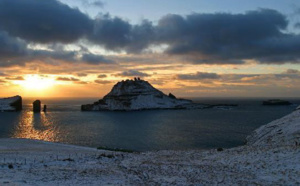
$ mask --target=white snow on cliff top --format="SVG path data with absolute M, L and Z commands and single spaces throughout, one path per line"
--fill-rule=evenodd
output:
M 163 151 L 138 153 L 126 153 L 106 151 L 89 148 L 23 139 L 0 139 L 0 185 L 113 185 L 208 185 L 300 185 L 300 145 L 292 143 L 299 133 L 300 110 L 292 113 L 292 114 L 261 127 L 255 131 L 255 135 L 250 135 L 248 145 L 229 149 L 224 149 L 224 151 L 210 150 Z M 277 133 L 277 129 L 281 129 L 282 134 Z
M 147 94 L 160 95 L 164 94 L 160 91 L 154 88 L 149 82 L 142 80 L 125 80 L 127 81 L 122 81 L 113 86 L 112 90 L 106 95 L 108 96 L 112 96 L 131 95 L 138 95 Z
M 4 98 L 0 98 L 0 111 L 13 111 L 16 109 L 13 107 L 9 105 L 15 102 L 19 99 L 20 99 L 20 96 L 13 96 L 15 97 Z

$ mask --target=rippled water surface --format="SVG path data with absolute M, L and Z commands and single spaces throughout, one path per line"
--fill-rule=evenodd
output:
M 261 106 L 262 99 L 195 99 L 195 101 L 203 103 L 231 103 L 240 105 L 230 110 L 215 109 L 195 110 L 158 110 L 127 112 L 80 112 L 80 105 L 96 101 L 96 99 L 68 99 L 43 99 L 42 103 L 47 104 L 48 112 L 37 114 L 32 112 L 32 99 L 24 99 L 24 108 L 22 112 L 0 113 L 0 138 L 27 138 L 66 143 L 93 147 L 104 146 L 115 148 L 123 148 L 141 151 L 165 149 L 201 149 L 221 147 L 230 147 L 242 145 L 246 136 L 259 126 L 281 117 L 291 112 L 300 102 L 299 100 L 290 100 L 296 105 L 288 106 Z

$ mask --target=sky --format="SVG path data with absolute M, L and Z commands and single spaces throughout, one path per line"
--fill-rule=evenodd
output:
M 0 97 L 7 97 L 15 95 L 20 95 L 24 97 L 101 97 L 108 93 L 114 84 L 121 80 L 139 77 L 150 82 L 153 86 L 167 93 L 171 92 L 180 97 L 299 97 L 300 89 L 300 5 L 299 0 L 254 0 L 250 1 L 230 0 L 191 0 L 187 1 L 177 0 L 168 1 L 164 0 L 146 0 L 142 1 L 132 0 L 119 1 L 115 0 L 46 0 L 0 0 Z

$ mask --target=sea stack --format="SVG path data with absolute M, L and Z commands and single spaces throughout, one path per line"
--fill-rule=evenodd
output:
M 41 101 L 39 100 L 37 100 L 33 102 L 33 112 L 38 113 L 41 111 Z
M 0 111 L 21 111 L 22 109 L 22 97 L 18 95 L 17 96 L 11 97 L 0 99 Z
M 119 111 L 146 110 L 151 109 L 177 109 L 186 108 L 187 106 L 192 104 L 192 101 L 184 99 L 177 99 L 173 94 L 167 95 L 153 87 L 150 83 L 139 78 L 134 78 L 134 80 L 128 80 L 119 82 L 113 86 L 112 90 L 105 96 L 100 100 L 92 104 L 82 105 L 81 108 L 82 111 L 100 111 L 102 110 Z
M 44 105 L 43 110 L 43 112 L 47 112 L 47 107 L 48 106 Z

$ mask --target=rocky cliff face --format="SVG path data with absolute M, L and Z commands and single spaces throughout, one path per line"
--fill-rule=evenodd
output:
M 189 100 L 181 99 L 177 99 L 174 95 L 170 96 L 165 95 L 164 93 L 156 89 L 148 82 L 143 80 L 136 79 L 134 80 L 129 80 L 118 82 L 112 89 L 109 93 L 100 100 L 94 103 L 95 104 L 82 105 L 81 109 L 84 111 L 114 110 L 122 110 L 126 111 L 133 110 L 158 109 L 176 109 L 183 108 L 187 105 L 193 103 Z
M 0 111 L 18 111 L 22 110 L 22 97 L 20 96 L 16 96 L 12 97 L 0 99 Z

